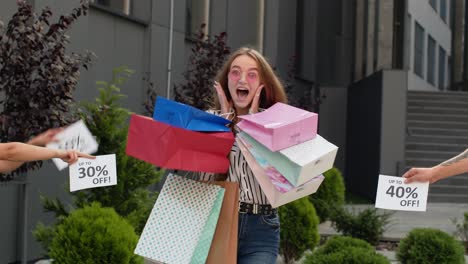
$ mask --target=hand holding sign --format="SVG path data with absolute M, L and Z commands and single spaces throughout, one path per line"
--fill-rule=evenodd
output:
M 114 185 L 118 184 L 117 183 L 116 163 L 115 154 L 106 155 L 96 156 L 96 160 L 84 159 L 80 158 L 77 162 L 70 166 L 70 191 L 72 192 L 77 190 L 100 187 Z
M 418 183 L 404 184 L 404 178 L 391 176 L 379 175 L 379 180 L 378 184 L 376 202 L 375 207 L 386 209 L 410 211 L 426 211 L 427 200 L 429 183 Z
M 58 141 L 47 144 L 46 147 L 54 149 L 71 150 L 75 150 L 89 154 L 95 153 L 98 149 L 98 145 L 91 133 L 86 126 L 82 119 L 81 120 L 69 126 L 55 136 Z M 59 170 L 66 168 L 68 164 L 60 159 L 53 159 L 54 162 Z

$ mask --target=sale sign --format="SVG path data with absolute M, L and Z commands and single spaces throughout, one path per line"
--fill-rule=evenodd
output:
M 80 120 L 75 123 L 69 126 L 55 136 L 57 140 L 56 142 L 52 142 L 46 145 L 46 147 L 54 149 L 71 150 L 75 150 L 89 154 L 95 153 L 98 149 L 98 144 L 89 130 L 86 126 L 83 120 Z M 53 161 L 59 170 L 66 168 L 68 164 L 60 159 L 54 157 Z
M 419 182 L 407 184 L 404 183 L 404 178 L 392 176 L 380 175 L 377 190 L 377 194 L 375 207 L 385 209 L 409 211 L 426 211 L 429 182 L 421 183 Z
M 116 161 L 115 154 L 106 155 L 96 156 L 96 159 L 91 159 L 79 158 L 77 162 L 76 162 L 70 166 L 70 190 L 71 192 L 79 190 L 114 185 L 118 184 L 117 183 Z

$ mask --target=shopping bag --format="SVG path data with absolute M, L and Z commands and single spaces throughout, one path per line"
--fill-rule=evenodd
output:
M 211 244 L 223 201 L 224 195 L 224 189 L 216 185 L 199 182 L 174 175 L 169 175 L 160 193 L 136 246 L 135 253 L 149 260 L 166 263 L 188 263 L 205 263 Z
M 289 181 L 292 185 L 296 187 L 307 182 L 316 176 L 332 168 L 338 148 L 319 135 L 318 135 L 313 139 L 276 152 L 271 151 L 244 132 L 241 132 L 236 135 L 254 148 L 253 149 Z
M 158 96 L 155 105 L 153 116 L 155 120 L 177 127 L 195 131 L 210 132 L 227 132 L 231 130 L 226 126 L 232 122 L 222 117 L 197 109 L 191 106 L 163 98 Z
M 289 181 L 270 164 L 264 158 L 259 155 L 251 145 L 245 142 L 241 138 L 237 138 L 236 140 L 240 149 L 253 173 L 271 205 L 275 208 L 301 198 L 307 196 L 316 192 L 324 179 L 323 175 L 318 175 L 303 184 L 296 187 L 292 185 Z
M 277 151 L 312 139 L 316 136 L 317 132 L 318 115 L 283 103 L 277 103 L 264 111 L 255 114 L 243 115 L 238 117 L 243 120 L 237 124 L 240 129 L 252 137 L 272 151 Z
M 224 198 L 216 229 L 206 263 L 209 264 L 216 264 L 220 263 L 227 264 L 237 264 L 238 227 L 239 190 L 239 186 L 238 183 L 232 182 L 221 182 L 217 181 L 212 183 L 223 187 L 225 190 Z
M 231 132 L 201 133 L 174 127 L 147 117 L 133 114 L 131 117 L 127 141 L 126 151 L 127 155 L 134 157 L 164 168 L 201 172 L 226 173 L 229 166 L 228 155 L 232 147 L 235 138 Z

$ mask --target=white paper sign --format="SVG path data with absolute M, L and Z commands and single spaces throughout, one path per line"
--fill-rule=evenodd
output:
M 55 137 L 58 141 L 47 144 L 46 147 L 54 149 L 75 150 L 89 154 L 95 153 L 98 149 L 98 145 L 96 141 L 89 130 L 86 126 L 82 119 L 64 129 L 62 132 L 58 133 Z M 65 162 L 58 158 L 54 158 L 53 161 L 59 170 L 63 170 L 64 168 L 68 167 L 68 163 Z
M 409 211 L 426 211 L 428 193 L 429 183 L 419 183 L 421 182 L 406 184 L 404 182 L 404 178 L 400 177 L 381 175 L 379 175 L 379 179 L 375 207 L 385 209 Z
M 96 156 L 96 159 L 91 159 L 79 158 L 78 161 L 71 165 L 69 170 L 70 178 L 70 190 L 71 192 L 79 190 L 99 187 L 115 185 L 117 184 L 116 159 L 115 154 L 106 155 Z

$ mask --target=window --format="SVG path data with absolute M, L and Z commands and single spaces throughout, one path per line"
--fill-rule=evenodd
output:
M 429 0 L 429 3 L 433 9 L 437 12 L 437 0 Z
M 435 59 L 436 43 L 434 39 L 429 35 L 428 36 L 428 40 L 427 59 L 427 81 L 433 85 L 435 85 Z
M 126 15 L 130 15 L 132 12 L 132 0 L 92 0 L 92 3 L 111 9 L 113 11 L 120 12 Z
M 447 4 L 446 0 L 440 0 L 440 15 L 441 19 L 445 22 L 447 22 Z
M 445 87 L 445 79 L 446 61 L 446 51 L 441 47 L 439 47 L 439 64 L 438 62 L 439 70 L 439 79 L 438 86 L 440 90 L 443 90 Z
M 147 25 L 151 17 L 151 0 L 96 0 L 90 0 L 91 6 L 99 10 L 109 12 L 115 15 L 130 19 L 138 23 Z
M 420 24 L 416 22 L 415 23 L 414 53 L 414 70 L 415 74 L 416 74 L 422 78 L 424 78 L 423 74 L 424 52 L 424 30 Z
M 209 0 L 186 0 L 186 37 L 193 38 L 194 34 L 198 33 L 201 28 L 201 24 L 205 24 L 203 31 L 205 35 L 209 32 L 208 26 L 209 24 L 209 12 L 210 4 Z

